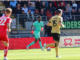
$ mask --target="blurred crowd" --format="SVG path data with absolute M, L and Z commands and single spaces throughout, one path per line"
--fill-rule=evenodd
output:
M 12 14 L 34 14 L 38 14 L 42 16 L 48 16 L 47 19 L 50 19 L 50 17 L 56 15 L 56 10 L 58 9 L 62 9 L 63 12 L 62 17 L 64 18 L 65 15 L 80 15 L 80 1 L 73 0 L 69 1 L 63 1 L 65 0 L 60 1 L 56 0 L 57 1 L 52 0 L 54 1 L 48 1 L 50 0 L 46 1 L 39 0 L 38 2 L 38 0 L 34 1 L 29 1 L 31 0 L 25 1 L 20 1 L 22 0 L 16 1 L 18 0 L 11 1 L 7 0 L 9 1 L 3 1 L 4 4 L 6 8 L 8 7 L 12 8 L 13 11 Z M 65 17 L 68 19 L 70 19 L 70 17 Z M 30 15 L 32 16 L 34 15 Z

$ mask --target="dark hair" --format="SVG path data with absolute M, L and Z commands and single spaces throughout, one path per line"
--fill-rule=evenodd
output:
M 42 18 L 39 14 L 37 18 Z
M 24 4 L 24 5 L 28 6 L 25 4 Z
M 30 2 L 29 5 L 32 5 Z
M 5 9 L 2 10 L 5 11 Z
M 24 12 L 24 10 L 21 11 Z
M 19 3 L 15 5 L 18 6 L 19 4 L 22 5 Z
M 59 9 L 55 12 L 58 14 L 62 13 L 62 11 L 63 10 Z

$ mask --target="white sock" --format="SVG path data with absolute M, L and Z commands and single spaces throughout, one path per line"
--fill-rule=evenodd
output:
M 4 59 L 7 59 L 7 57 L 4 57 Z

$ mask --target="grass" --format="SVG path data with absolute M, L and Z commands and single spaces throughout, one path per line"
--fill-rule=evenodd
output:
M 9 50 L 8 53 L 8 59 L 11 60 L 80 60 L 80 48 L 60 48 L 59 51 L 59 56 L 60 54 L 61 58 L 56 58 L 55 55 L 55 49 L 51 49 L 51 51 L 47 51 L 45 50 L 46 51 L 41 51 L 41 49 L 29 49 L 28 51 L 26 50 Z M 4 55 L 3 56 L 4 51 L 2 50 L 0 50 L 0 60 L 2 60 Z

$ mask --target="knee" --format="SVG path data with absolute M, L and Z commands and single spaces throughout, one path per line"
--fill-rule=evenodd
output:
M 4 46 L 9 46 L 9 43 L 4 43 Z
M 41 41 L 41 39 L 38 40 Z
M 37 40 L 33 41 L 36 43 L 37 43 Z
M 55 43 L 55 47 L 58 47 L 58 43 Z

